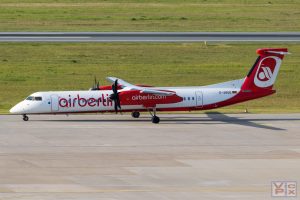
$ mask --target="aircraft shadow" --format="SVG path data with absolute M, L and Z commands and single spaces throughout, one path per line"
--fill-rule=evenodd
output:
M 286 130 L 286 129 L 275 127 L 269 125 L 265 125 L 257 123 L 258 122 L 284 121 L 300 121 L 300 118 L 288 118 L 290 119 L 283 118 L 271 119 L 273 118 L 253 119 L 247 119 L 236 117 L 228 116 L 224 114 L 218 112 L 214 112 L 212 113 L 207 113 L 206 112 L 207 116 L 206 118 L 186 117 L 178 117 L 181 119 L 177 119 L 173 117 L 165 119 L 166 118 L 162 118 L 162 121 L 164 121 L 164 123 L 168 123 L 172 122 L 186 124 L 204 124 L 208 125 L 221 124 L 233 124 L 243 126 L 252 127 L 271 130 L 280 131 Z M 209 123 L 206 122 L 211 122 Z
M 300 120 L 300 119 L 259 119 L 242 119 L 238 117 L 236 117 L 228 116 L 218 112 L 213 112 L 215 113 L 206 113 L 208 117 L 212 120 L 216 121 L 220 121 L 224 123 L 234 124 L 244 126 L 259 128 L 273 130 L 279 131 L 286 130 L 286 129 L 275 127 L 269 125 L 265 125 L 257 123 L 254 122 L 257 122 L 262 121 L 266 122 L 275 121 L 285 121 Z

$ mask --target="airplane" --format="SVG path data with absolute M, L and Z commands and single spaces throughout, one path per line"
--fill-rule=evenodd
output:
M 10 113 L 15 114 L 22 115 L 24 121 L 28 121 L 28 114 L 59 114 L 82 113 L 115 112 L 131 112 L 132 117 L 139 118 L 141 111 L 147 111 L 151 114 L 153 123 L 159 123 L 160 119 L 157 115 L 157 111 L 186 111 L 205 110 L 218 108 L 242 102 L 267 96 L 275 93 L 273 86 L 283 59 L 285 55 L 289 53 L 287 48 L 263 48 L 256 51 L 259 56 L 245 78 L 204 86 L 172 87 L 157 87 L 145 85 L 134 85 L 116 77 L 107 77 L 107 80 L 114 84 L 100 87 L 95 78 L 95 84 L 91 89 L 84 91 L 57 91 L 37 92 L 32 94 L 22 101 L 10 109 Z

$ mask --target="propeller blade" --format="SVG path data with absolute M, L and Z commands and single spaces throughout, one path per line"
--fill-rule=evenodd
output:
M 100 88 L 99 80 L 98 82 L 96 76 L 94 76 L 94 83 L 91 89 L 92 90 L 100 90 L 100 89 L 99 86 Z
M 115 85 L 114 87 L 114 84 L 112 84 L 112 88 L 113 94 L 115 94 L 114 89 Z
M 120 101 L 119 99 L 119 95 L 117 90 L 118 88 L 117 89 L 118 83 L 118 79 L 116 79 L 114 83 L 112 85 L 112 89 L 113 93 L 109 96 L 110 99 L 114 101 L 114 108 L 117 115 L 118 112 L 118 108 L 121 109 Z
M 120 100 L 119 101 L 119 96 L 118 94 L 117 98 L 116 102 L 117 100 L 117 105 L 119 108 L 120 109 L 121 109 Z
M 117 115 L 118 112 L 118 107 L 116 101 L 114 101 L 115 105 L 114 103 L 114 108 Z
M 115 94 L 117 93 L 117 90 L 118 80 L 117 78 L 112 86 L 112 89 Z

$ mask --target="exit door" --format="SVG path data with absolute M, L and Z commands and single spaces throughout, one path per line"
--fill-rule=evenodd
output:
M 58 111 L 59 111 L 59 101 L 58 103 L 59 100 L 58 95 L 51 95 L 51 111 L 55 112 Z
M 196 106 L 199 107 L 203 107 L 203 93 L 201 91 L 197 91 L 195 92 L 196 98 Z

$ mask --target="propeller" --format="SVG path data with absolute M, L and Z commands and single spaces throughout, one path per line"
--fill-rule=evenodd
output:
M 94 84 L 91 89 L 92 90 L 100 90 L 99 85 L 100 87 L 99 82 L 99 80 L 98 82 L 95 75 L 94 82 Z
M 114 108 L 117 115 L 118 112 L 118 108 L 121 109 L 120 101 L 119 96 L 117 89 L 118 85 L 118 80 L 117 78 L 112 86 L 112 90 L 113 92 L 109 97 L 113 102 L 114 100 Z

